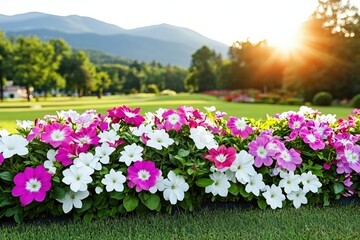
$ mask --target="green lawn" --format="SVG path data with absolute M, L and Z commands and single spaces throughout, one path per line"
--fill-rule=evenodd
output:
M 0 239 L 4 240 L 43 239 L 126 239 L 130 240 L 151 239 L 202 239 L 206 240 L 219 239 L 294 239 L 360 239 L 359 223 L 360 219 L 360 207 L 357 203 L 344 206 L 321 207 L 307 206 L 297 209 L 291 208 L 273 210 L 245 209 L 238 208 L 226 209 L 199 210 L 192 213 L 159 214 L 140 216 L 131 216 L 114 219 L 107 219 L 97 220 L 90 223 L 76 222 L 68 220 L 44 220 L 18 225 L 0 225 Z
M 75 98 L 67 97 L 42 99 L 38 102 L 33 101 L 29 103 L 25 101 L 7 101 L 0 104 L 0 128 L 4 128 L 13 132 L 16 127 L 16 120 L 33 120 L 36 118 L 41 118 L 47 114 L 56 114 L 56 111 L 73 109 L 82 112 L 87 109 L 95 109 L 100 113 L 106 113 L 107 110 L 115 106 L 127 105 L 133 108 L 138 107 L 142 109 L 141 114 L 150 111 L 154 111 L 161 107 L 164 108 L 176 108 L 182 105 L 192 106 L 203 111 L 203 106 L 216 106 L 218 110 L 227 112 L 228 116 L 251 117 L 258 119 L 266 117 L 266 114 L 273 115 L 273 114 L 291 110 L 297 111 L 299 106 L 265 104 L 251 104 L 226 102 L 218 100 L 216 97 L 198 94 L 180 94 L 176 96 L 164 96 L 140 95 L 128 96 L 110 96 L 99 99 L 92 97 Z M 339 107 L 315 107 L 322 112 L 335 114 L 340 118 L 348 117 L 346 116 L 351 113 L 351 108 Z

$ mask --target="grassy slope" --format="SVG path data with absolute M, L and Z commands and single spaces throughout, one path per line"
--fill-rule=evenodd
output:
M 76 98 L 50 98 L 45 101 L 35 102 L 25 102 L 21 101 L 0 103 L 0 127 L 12 130 L 16 128 L 16 120 L 33 120 L 36 118 L 41 118 L 47 114 L 56 114 L 56 110 L 67 110 L 71 109 L 76 110 L 80 113 L 87 109 L 95 109 L 100 113 L 106 113 L 106 110 L 116 106 L 127 105 L 133 108 L 140 107 L 143 113 L 156 110 L 160 107 L 165 108 L 176 108 L 182 105 L 192 106 L 198 108 L 202 111 L 204 106 L 216 106 L 219 111 L 227 112 L 228 116 L 251 117 L 258 119 L 266 117 L 266 114 L 272 115 L 286 111 L 293 110 L 297 111 L 300 106 L 261 104 L 253 104 L 235 103 L 220 101 L 215 97 L 197 94 L 182 94 L 173 97 L 167 96 L 163 96 L 157 97 L 150 95 L 120 96 L 115 96 L 105 97 L 99 100 L 95 97 L 85 97 L 80 99 Z M 335 107 L 317 107 L 315 108 L 326 114 L 331 113 L 343 118 L 350 114 L 351 108 Z

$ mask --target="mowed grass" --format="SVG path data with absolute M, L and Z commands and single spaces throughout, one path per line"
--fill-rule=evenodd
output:
M 206 209 L 198 210 L 191 213 L 180 212 L 173 214 L 152 214 L 140 216 L 130 216 L 111 219 L 102 219 L 87 223 L 61 219 L 40 220 L 18 225 L 0 225 L 0 239 L 4 240 L 43 239 L 125 239 L 129 240 L 154 239 L 197 239 L 201 240 L 222 239 L 280 239 L 285 240 L 302 239 L 306 240 L 313 239 L 360 239 L 359 225 L 360 221 L 360 206 L 355 204 L 327 207 L 304 206 L 298 209 L 292 208 L 270 210 L 232 208 Z
M 290 110 L 299 111 L 299 106 L 284 105 L 262 104 L 239 103 L 227 102 L 220 100 L 213 96 L 198 94 L 179 94 L 176 96 L 157 96 L 146 94 L 137 94 L 139 95 L 121 96 L 109 96 L 98 99 L 95 97 L 85 97 L 81 98 L 65 97 L 42 99 L 38 102 L 34 101 L 29 102 L 23 101 L 7 101 L 0 103 L 0 128 L 5 128 L 14 133 L 16 126 L 16 120 L 33 120 L 37 118 L 41 118 L 48 114 L 53 115 L 58 111 L 63 110 L 75 110 L 81 113 L 88 109 L 95 109 L 100 113 L 105 114 L 107 110 L 115 106 L 127 105 L 133 108 L 140 107 L 142 114 L 150 111 L 152 112 L 160 108 L 176 108 L 183 105 L 192 106 L 203 111 L 205 106 L 215 106 L 220 111 L 226 112 L 228 116 L 247 117 L 251 117 L 257 119 L 261 119 L 265 118 L 267 114 L 271 116 L 275 114 Z M 339 107 L 313 107 L 325 114 L 335 114 L 339 118 L 346 118 L 351 112 L 351 108 Z

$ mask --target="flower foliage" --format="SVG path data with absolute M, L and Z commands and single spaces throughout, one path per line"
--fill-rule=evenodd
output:
M 119 216 L 129 212 L 164 211 L 171 212 L 175 207 L 190 211 L 209 201 L 237 202 L 241 204 L 245 201 L 256 204 L 261 208 L 281 208 L 288 205 L 297 208 L 304 204 L 313 203 L 328 205 L 339 198 L 359 196 L 360 152 L 360 110 L 355 109 L 348 119 L 337 119 L 332 115 L 326 115 L 307 107 L 301 107 L 298 112 L 286 112 L 258 121 L 248 118 L 226 117 L 226 113 L 216 111 L 214 107 L 205 108 L 205 112 L 186 106 L 181 106 L 177 109 L 161 109 L 141 116 L 139 108 L 132 109 L 126 105 L 109 109 L 105 115 L 89 110 L 81 114 L 71 110 L 65 111 L 30 122 L 18 122 L 18 132 L 11 134 L 5 130 L 0 130 L 0 218 L 12 217 L 18 222 L 39 217 L 69 215 L 76 219 L 90 220 L 94 218 Z

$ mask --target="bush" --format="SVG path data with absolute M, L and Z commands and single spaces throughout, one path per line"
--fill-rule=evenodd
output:
M 360 108 L 360 94 L 358 94 L 354 96 L 351 102 L 351 106 L 355 108 Z
M 149 84 L 147 88 L 148 88 L 148 92 L 151 93 L 155 93 L 153 94 L 157 95 L 159 94 L 159 90 L 157 85 L 155 84 Z
M 313 100 L 313 104 L 317 106 L 330 106 L 332 101 L 332 95 L 328 92 L 322 91 L 324 92 L 319 92 L 314 96 Z

